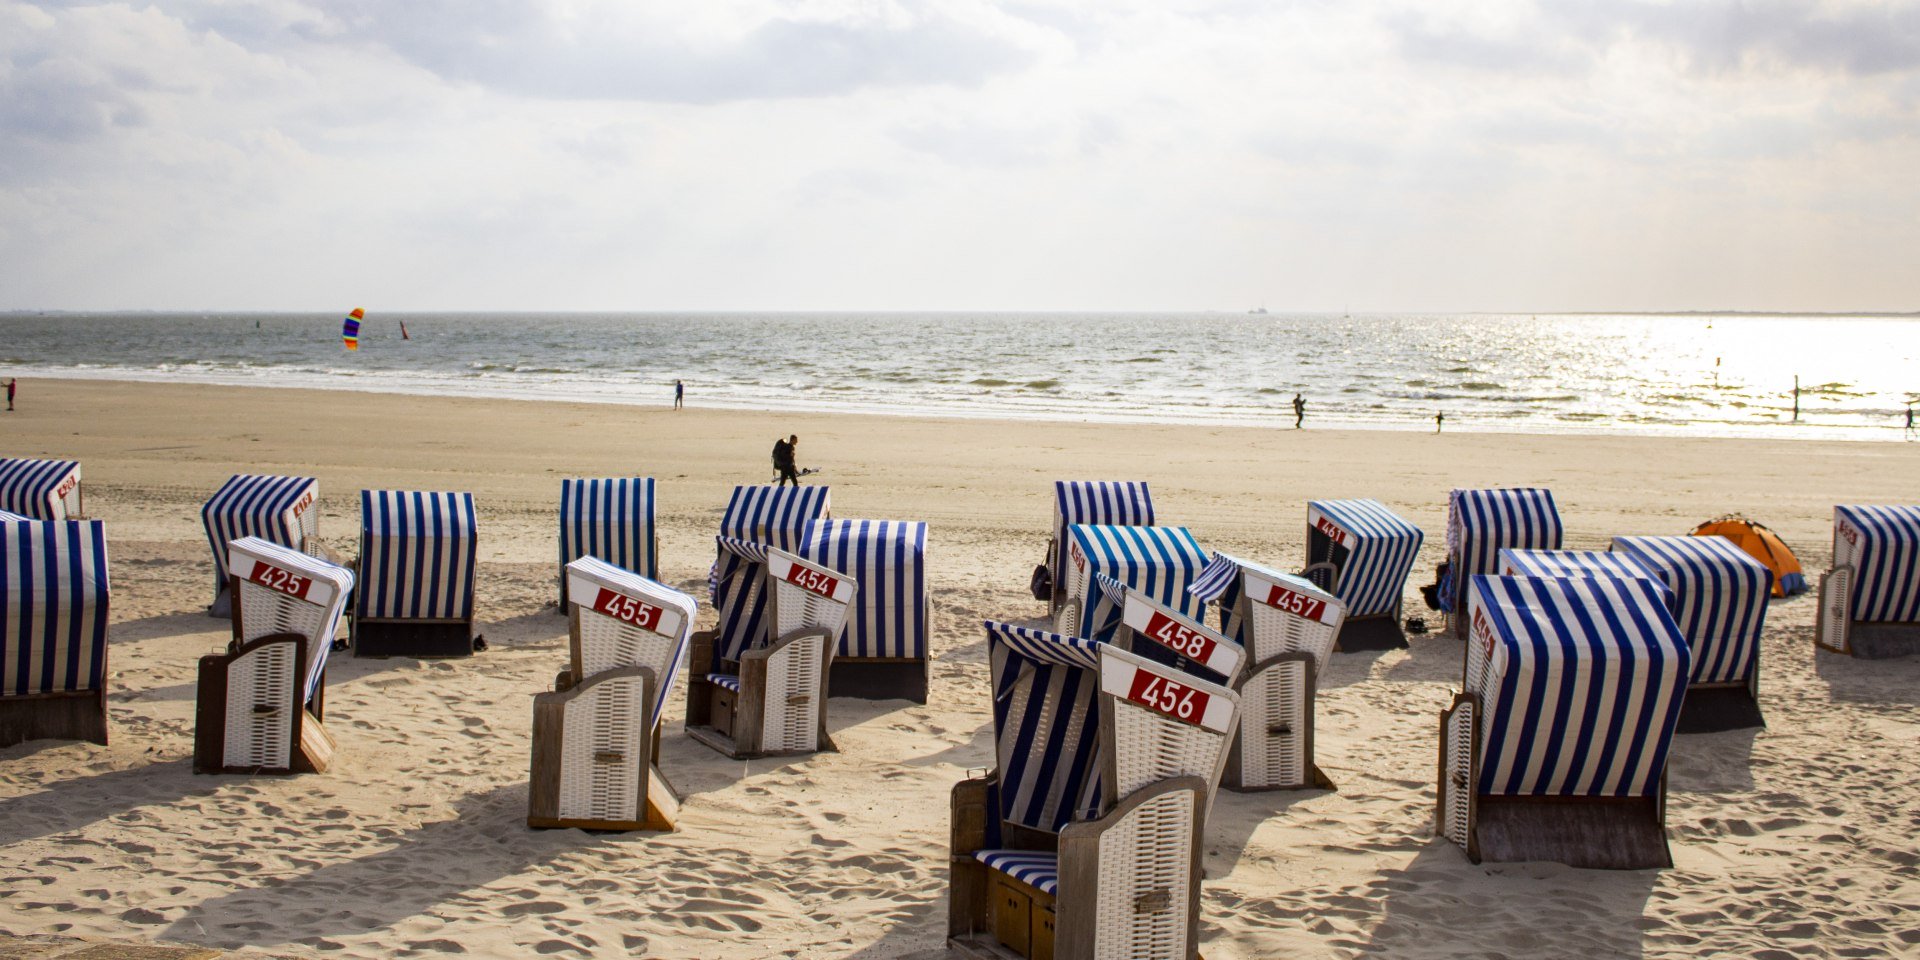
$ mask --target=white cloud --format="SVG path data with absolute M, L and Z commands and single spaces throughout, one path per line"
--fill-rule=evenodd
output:
M 344 296 L 394 309 L 1240 308 L 1262 302 L 1275 309 L 1912 308 L 1920 285 L 1908 252 L 1920 241 L 1918 4 L 1726 3 L 1218 3 L 907 0 L 711 3 L 310 0 L 33 4 L 0 3 L 0 307 L 324 307 Z

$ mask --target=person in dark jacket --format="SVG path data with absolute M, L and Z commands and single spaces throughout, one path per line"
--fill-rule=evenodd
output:
M 799 474 L 796 466 L 797 446 L 797 435 L 791 435 L 785 440 L 777 441 L 773 450 L 774 466 L 778 477 L 776 485 L 784 485 L 790 481 L 796 488 L 799 484 Z

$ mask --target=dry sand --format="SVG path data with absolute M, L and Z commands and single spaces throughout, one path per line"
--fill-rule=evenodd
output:
M 1054 424 L 729 412 L 163 385 L 40 381 L 19 413 L 0 415 L 0 454 L 83 459 L 89 512 L 109 522 L 115 591 L 111 663 L 112 747 L 38 741 L 0 751 L 0 931 L 185 941 L 287 954 L 375 957 L 461 952 L 479 956 L 942 957 L 949 787 L 990 763 L 982 619 L 1041 616 L 1024 586 L 1044 547 L 1052 478 L 1148 479 L 1164 522 L 1189 525 L 1204 544 L 1288 567 L 1301 559 L 1305 499 L 1375 496 L 1429 531 L 1416 580 L 1440 557 L 1445 490 L 1455 486 L 1543 484 L 1556 490 L 1572 547 L 1597 547 L 1615 533 L 1678 533 L 1717 513 L 1741 510 L 1774 526 L 1815 574 L 1826 565 L 1832 503 L 1920 500 L 1920 445 Z M 1455 642 L 1418 638 L 1408 652 L 1336 655 L 1320 697 L 1317 749 L 1339 791 L 1221 796 L 1210 829 L 1201 929 L 1208 957 L 1883 956 L 1920 952 L 1920 659 L 1861 663 L 1812 652 L 1808 596 L 1771 608 L 1761 687 L 1768 729 L 1680 738 L 1669 770 L 1672 870 L 1614 873 L 1535 864 L 1475 866 L 1431 831 L 1437 715 L 1459 673 Z M 687 739 L 671 707 L 662 766 L 687 799 L 680 831 L 664 836 L 525 829 L 530 703 L 564 657 L 564 623 L 551 606 L 558 478 L 648 473 L 661 480 L 664 578 L 699 593 L 719 512 L 733 483 L 765 481 L 772 439 L 798 432 L 802 463 L 824 467 L 836 515 L 930 520 L 936 627 L 931 704 L 835 700 L 830 723 L 843 752 L 800 759 L 732 762 Z M 481 510 L 480 622 L 492 649 L 463 662 L 334 659 L 327 723 L 341 746 L 331 773 L 297 778 L 192 776 L 190 769 L 195 659 L 222 646 L 227 627 L 204 616 L 211 568 L 197 507 L 231 472 L 319 476 L 325 538 L 351 554 L 361 487 L 472 490 Z

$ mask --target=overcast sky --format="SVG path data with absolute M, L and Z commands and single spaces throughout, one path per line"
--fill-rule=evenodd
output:
M 1240 310 L 1920 310 L 1920 2 L 1484 0 L 869 2 L 641 2 L 637 0 L 212 0 L 131 4 L 0 2 L 0 308 L 659 310 L 677 309 Z

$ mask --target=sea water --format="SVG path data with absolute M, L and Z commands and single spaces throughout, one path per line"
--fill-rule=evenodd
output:
M 1920 398 L 1920 318 L 1899 316 L 1657 315 L 959 314 L 385 314 L 374 308 L 366 316 L 358 352 L 345 351 L 338 314 L 0 313 L 0 376 L 71 377 L 665 405 L 678 378 L 693 406 L 1069 420 L 1252 424 L 1291 428 L 1295 393 L 1305 400 L 1307 426 L 1430 430 L 1440 412 L 1449 431 L 1664 433 L 1899 440 L 1908 402 Z M 1800 380 L 1799 421 L 1794 421 L 1795 375 Z

